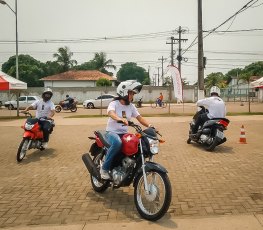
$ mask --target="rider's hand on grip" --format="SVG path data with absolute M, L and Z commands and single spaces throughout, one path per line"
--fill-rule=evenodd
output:
M 120 119 L 122 120 L 118 120 L 117 123 L 122 123 L 124 125 L 128 126 L 129 125 L 129 121 L 128 121 L 125 119 Z

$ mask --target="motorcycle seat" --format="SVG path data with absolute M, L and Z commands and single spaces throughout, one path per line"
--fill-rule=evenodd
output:
M 106 135 L 106 131 L 95 131 L 95 134 L 97 134 L 103 145 L 108 148 L 110 147 L 110 145 L 107 141 L 105 135 Z

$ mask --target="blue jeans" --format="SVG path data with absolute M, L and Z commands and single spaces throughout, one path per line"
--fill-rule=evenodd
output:
M 112 162 L 115 157 L 119 154 L 121 149 L 122 143 L 120 135 L 117 134 L 112 132 L 107 132 L 105 136 L 107 141 L 110 145 L 110 147 L 107 152 L 104 163 L 102 167 L 103 170 L 105 170 L 109 171 L 111 168 Z

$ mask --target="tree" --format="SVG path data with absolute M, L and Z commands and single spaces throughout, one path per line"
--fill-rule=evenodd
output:
M 226 73 L 224 79 L 228 85 L 231 81 L 232 79 L 233 78 L 238 78 L 239 80 L 239 75 L 241 74 L 242 70 L 241 68 L 237 68 L 233 69 Z
M 77 61 L 75 60 L 71 60 L 73 53 L 71 52 L 70 51 L 68 47 L 61 47 L 58 49 L 58 53 L 53 54 L 53 57 L 57 59 L 56 61 L 61 67 L 62 72 L 68 71 L 70 69 L 75 65 L 77 64 Z
M 96 86 L 111 86 L 112 85 L 111 81 L 105 78 L 100 78 L 100 79 L 96 81 Z
M 259 62 L 252 63 L 247 66 L 242 70 L 242 74 L 250 74 L 250 76 L 262 76 L 263 74 L 263 61 L 257 61 Z
M 48 76 L 60 73 L 62 72 L 62 67 L 55 61 L 48 61 L 44 64 L 43 65 L 44 75 L 47 76 Z
M 106 55 L 106 53 L 102 52 L 98 53 L 95 53 L 94 58 L 91 60 L 80 65 L 76 66 L 75 67 L 76 70 L 99 70 L 99 71 L 108 75 L 113 76 L 113 73 L 108 71 L 107 69 L 111 68 L 115 70 L 116 70 L 116 66 L 111 63 L 113 63 L 112 59 L 107 60 Z
M 34 87 L 43 86 L 43 82 L 38 79 L 42 78 L 45 74 L 43 69 L 44 65 L 44 64 L 39 61 L 38 61 L 29 55 L 24 55 L 20 54 L 18 58 L 19 62 L 19 79 L 22 81 L 26 82 L 28 85 L 28 87 Z M 16 77 L 16 58 L 15 56 L 11 56 L 7 62 L 3 63 L 2 68 L 3 71 L 8 74 L 14 77 Z
M 117 78 L 119 81 L 132 80 L 136 80 L 140 82 L 141 83 L 148 82 L 146 81 L 150 82 L 148 74 L 144 68 L 137 66 L 137 64 L 132 62 L 128 62 L 124 64 L 122 64 L 120 69 L 117 73 Z
M 95 53 L 95 55 L 92 61 L 91 62 L 95 69 L 100 71 L 101 72 L 112 76 L 113 75 L 112 73 L 107 71 L 108 68 L 112 68 L 112 69 L 116 70 L 116 66 L 111 63 L 113 63 L 112 59 L 107 60 L 106 55 L 106 53 L 102 52 L 98 53 Z
M 207 76 L 204 80 L 205 85 L 205 89 L 209 89 L 213 86 L 218 86 L 220 88 L 225 88 L 227 85 L 225 79 L 224 81 L 224 77 L 223 73 L 219 72 L 215 73 L 212 73 L 207 75 Z

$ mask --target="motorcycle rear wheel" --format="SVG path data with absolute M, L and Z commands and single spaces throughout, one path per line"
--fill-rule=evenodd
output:
M 218 144 L 218 142 L 217 138 L 214 137 L 214 139 L 211 144 L 206 146 L 205 149 L 210 152 L 212 152 Z
M 91 183 L 94 190 L 99 193 L 103 193 L 109 186 L 110 182 L 108 181 L 100 181 L 95 177 L 91 175 Z M 99 154 L 93 158 L 93 161 L 99 171 L 100 167 L 100 162 L 103 158 L 103 153 L 101 153 Z
M 21 162 L 25 156 L 26 154 L 27 149 L 26 149 L 29 142 L 29 139 L 27 138 L 23 138 L 19 146 L 17 153 L 17 162 Z
M 56 105 L 55 110 L 57 113 L 61 112 L 61 106 L 57 106 Z
M 171 202 L 172 192 L 170 181 L 167 174 L 155 171 L 149 171 L 146 176 L 150 189 L 150 194 L 146 194 L 144 186 L 144 181 L 143 174 L 137 177 L 134 188 L 134 200 L 137 210 L 141 216 L 145 219 L 152 221 L 156 221 L 164 216 L 169 208 Z

